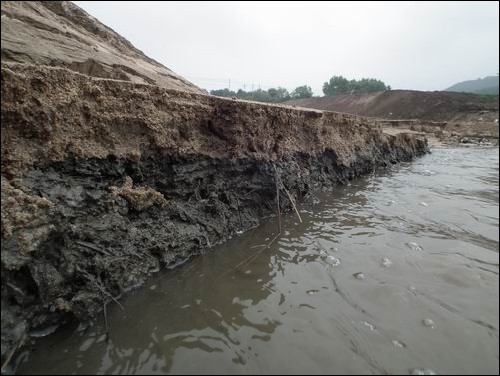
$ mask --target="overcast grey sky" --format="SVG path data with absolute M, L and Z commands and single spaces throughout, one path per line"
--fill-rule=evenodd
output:
M 95 2 L 75 1 L 78 5 L 129 40 L 145 53 L 203 88 L 210 89 L 227 87 L 230 78 L 232 90 L 246 85 L 246 90 L 259 87 L 282 86 L 290 90 L 302 84 L 309 84 L 317 95 L 321 94 L 322 84 L 333 75 L 342 75 L 351 78 L 373 77 L 381 79 L 396 89 L 441 90 L 459 81 L 498 74 L 499 61 L 499 2 L 274 2 Z

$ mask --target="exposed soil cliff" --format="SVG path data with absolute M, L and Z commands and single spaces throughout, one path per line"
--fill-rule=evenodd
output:
M 1 79 L 1 159 L 1 236 L 2 364 L 38 330 L 44 330 L 67 320 L 89 318 L 100 312 L 107 303 L 140 284 L 152 273 L 175 266 L 242 231 L 257 225 L 261 219 L 276 212 L 276 184 L 281 192 L 281 211 L 292 207 L 284 187 L 297 201 L 315 189 L 330 189 L 356 177 L 401 161 L 408 161 L 428 151 L 426 139 L 407 134 L 387 135 L 366 119 L 357 116 L 217 98 L 193 92 L 170 90 L 157 84 L 102 78 L 76 72 L 71 68 L 2 62 Z

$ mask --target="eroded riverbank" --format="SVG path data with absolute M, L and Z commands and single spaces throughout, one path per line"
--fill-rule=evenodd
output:
M 104 306 L 141 284 L 161 269 L 175 266 L 242 231 L 257 226 L 263 218 L 276 214 L 277 185 L 281 193 L 280 212 L 291 208 L 291 201 L 299 201 L 315 190 L 330 189 L 378 169 L 414 159 L 428 152 L 427 139 L 409 134 L 388 135 L 362 117 L 225 99 L 115 80 L 97 79 L 61 68 L 41 67 L 19 64 L 2 64 L 2 358 L 6 364 L 16 350 L 29 339 L 30 334 L 73 320 L 87 320 L 102 311 Z

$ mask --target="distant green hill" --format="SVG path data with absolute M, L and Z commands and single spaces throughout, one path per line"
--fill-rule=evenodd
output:
M 465 92 L 481 94 L 499 94 L 499 76 L 488 76 L 488 77 L 465 81 L 456 84 L 446 89 L 445 91 L 461 92 Z

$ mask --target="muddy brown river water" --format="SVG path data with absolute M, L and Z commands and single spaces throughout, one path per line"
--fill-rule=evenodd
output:
M 142 288 L 132 292 L 120 301 L 123 308 L 111 302 L 107 310 L 110 337 L 106 342 L 104 318 L 89 325 L 68 326 L 38 340 L 34 352 L 21 354 L 17 361 L 19 374 L 82 374 L 95 373 L 118 374 L 248 374 L 252 373 L 405 374 L 499 373 L 499 148 L 441 148 L 411 164 L 404 164 L 356 181 L 333 192 L 316 194 L 299 207 L 304 222 L 300 225 L 292 212 L 283 217 L 283 233 L 268 249 L 264 247 L 276 234 L 276 219 L 270 219 L 263 225 L 238 237 L 177 269 L 160 273 Z

